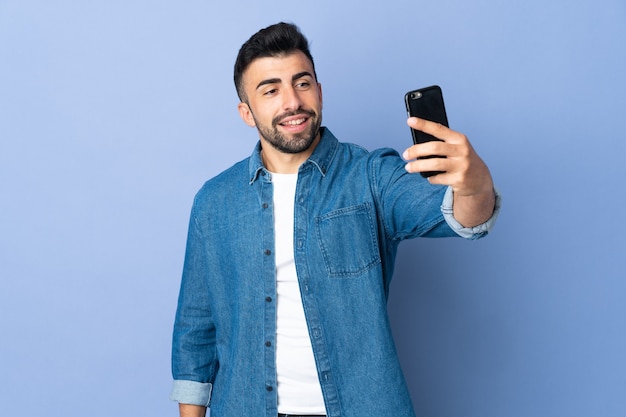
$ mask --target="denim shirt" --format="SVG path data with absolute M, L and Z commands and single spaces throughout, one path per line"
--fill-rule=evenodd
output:
M 406 238 L 462 236 L 473 240 L 484 236 L 494 222 L 496 214 L 486 223 L 474 228 L 464 228 L 452 218 L 452 193 L 445 187 L 432 185 L 418 175 L 406 173 L 405 163 L 395 151 L 387 148 L 369 152 L 358 146 L 339 142 L 328 129 L 322 128 L 321 140 L 311 156 L 299 169 L 294 210 L 294 256 L 305 315 L 328 417 L 415 416 L 396 353 L 387 315 L 386 302 L 399 242 Z M 195 197 L 191 215 L 183 273 L 173 337 L 172 365 L 174 385 L 170 398 L 181 403 L 209 406 L 212 417 L 277 416 L 277 403 L 275 352 L 276 326 L 276 294 L 271 173 L 262 165 L 258 143 L 253 154 L 207 182 Z

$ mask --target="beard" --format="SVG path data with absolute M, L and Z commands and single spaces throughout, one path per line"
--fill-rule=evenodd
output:
M 271 127 L 261 124 L 255 119 L 256 126 L 259 133 L 269 144 L 280 152 L 292 154 L 303 152 L 309 149 L 316 138 L 319 132 L 321 124 L 321 119 L 314 111 L 301 109 L 294 112 L 289 112 L 276 117 L 272 121 Z M 309 119 L 310 123 L 308 129 L 300 133 L 291 135 L 288 137 L 280 132 L 277 127 L 280 121 L 287 117 L 296 115 L 306 115 Z

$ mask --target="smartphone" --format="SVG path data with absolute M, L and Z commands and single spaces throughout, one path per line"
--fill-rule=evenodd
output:
M 447 127 L 449 127 L 443 99 L 442 90 L 438 85 L 427 87 L 407 92 L 405 95 L 405 103 L 407 111 L 409 117 L 416 117 L 439 123 Z M 424 143 L 430 141 L 441 141 L 441 140 L 429 134 L 410 128 L 414 144 Z M 420 173 L 425 178 L 442 173 L 444 171 L 430 171 Z M 423 159 L 441 157 L 434 155 L 420 158 Z

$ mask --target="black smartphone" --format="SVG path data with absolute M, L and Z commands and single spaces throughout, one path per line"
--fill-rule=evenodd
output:
M 409 117 L 415 117 L 439 123 L 447 127 L 449 127 L 443 99 L 442 90 L 438 85 L 427 87 L 407 92 L 405 95 L 405 104 Z M 410 128 L 414 144 L 424 143 L 430 141 L 441 141 L 441 140 L 429 134 Z M 442 173 L 442 171 L 421 172 L 422 177 L 428 177 Z M 441 157 L 434 155 L 421 158 L 423 159 Z

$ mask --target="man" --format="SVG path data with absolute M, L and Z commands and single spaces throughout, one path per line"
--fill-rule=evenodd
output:
M 180 403 L 180 416 L 204 416 L 208 406 L 212 417 L 253 417 L 285 415 L 324 415 L 336 417 L 415 416 L 395 351 L 386 311 L 387 295 L 399 242 L 406 238 L 457 236 L 473 239 L 485 236 L 494 220 L 499 204 L 488 168 L 476 154 L 464 135 L 428 121 L 409 118 L 409 125 L 444 140 L 410 147 L 403 154 L 404 160 L 392 149 L 369 152 L 354 145 L 341 143 L 321 124 L 322 94 L 306 39 L 294 25 L 280 23 L 259 31 L 242 46 L 235 64 L 235 83 L 241 102 L 237 108 L 244 122 L 258 130 L 260 140 L 252 155 L 207 182 L 196 195 L 191 215 L 184 268 L 173 338 L 173 366 L 174 386 L 171 397 Z M 427 180 L 414 173 L 423 171 L 445 171 Z M 426 155 L 441 155 L 445 158 L 416 160 Z

